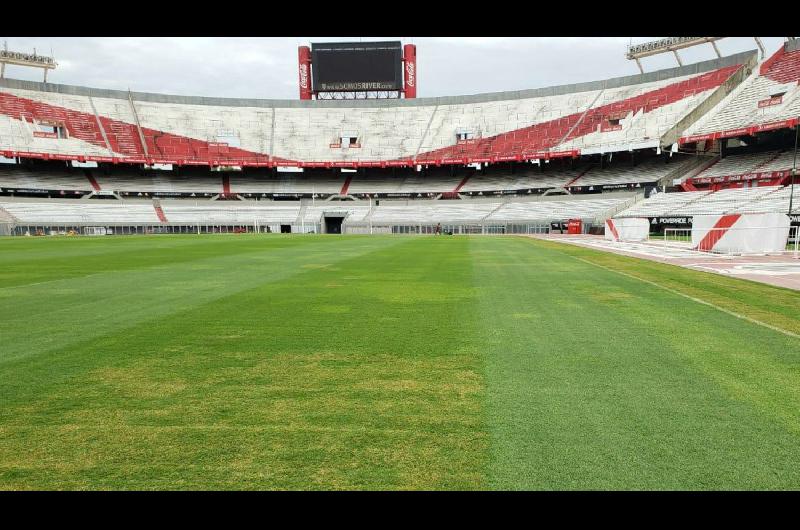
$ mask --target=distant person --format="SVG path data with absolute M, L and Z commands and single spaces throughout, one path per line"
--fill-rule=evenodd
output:
M 437 223 L 437 225 L 435 229 L 435 235 L 441 235 L 442 231 L 441 224 L 439 223 Z

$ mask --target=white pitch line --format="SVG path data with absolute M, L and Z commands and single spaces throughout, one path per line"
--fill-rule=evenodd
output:
M 609 268 L 579 257 L 571 256 L 575 259 L 602 269 L 628 277 L 649 284 L 693 301 L 713 308 L 735 317 L 786 335 L 793 338 L 800 339 L 800 335 L 796 334 L 792 332 L 729 310 L 707 301 L 692 296 L 649 280 L 644 279 L 621 271 Z

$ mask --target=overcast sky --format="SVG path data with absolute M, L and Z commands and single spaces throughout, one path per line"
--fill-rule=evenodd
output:
M 7 41 L 10 50 L 49 54 L 51 47 L 60 66 L 47 76 L 50 82 L 104 88 L 186 95 L 255 98 L 298 99 L 297 47 L 312 42 L 360 40 L 352 37 L 237 38 L 85 37 L 0 37 L 0 41 Z M 626 45 L 650 41 L 658 37 L 567 38 L 545 37 L 518 38 L 486 37 L 363 37 L 362 41 L 379 40 L 400 40 L 417 45 L 419 97 L 466 94 L 532 88 L 602 79 L 638 73 L 637 65 L 624 57 Z M 756 48 L 755 40 L 748 37 L 734 37 L 717 42 L 721 53 L 727 55 Z M 713 48 L 710 44 L 679 51 L 685 64 L 715 58 Z M 646 72 L 676 66 L 673 54 L 641 59 Z M 8 65 L 5 77 L 41 80 L 41 71 Z M 769 56 L 784 42 L 784 37 L 761 37 Z

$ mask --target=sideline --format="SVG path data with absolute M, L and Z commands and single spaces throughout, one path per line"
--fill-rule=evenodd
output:
M 732 316 L 783 334 L 796 339 L 800 339 L 800 335 L 784 329 L 727 309 L 707 301 L 643 278 L 618 270 L 607 267 L 573 255 L 565 252 L 564 253 L 577 260 L 590 265 L 630 278 L 646 283 L 700 304 L 705 305 Z
M 793 338 L 800 339 L 800 335 L 796 334 L 792 332 L 752 318 L 727 309 L 712 303 L 649 280 L 621 271 L 604 266 L 579 257 L 569 255 L 575 259 L 602 269 L 622 275 L 649 284 L 693 301 L 713 308 L 735 317 L 772 330 L 776 331 Z

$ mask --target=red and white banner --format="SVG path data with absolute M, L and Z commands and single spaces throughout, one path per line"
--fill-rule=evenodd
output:
M 299 63 L 298 67 L 299 83 L 299 92 L 301 100 L 312 100 L 311 71 L 311 52 L 309 46 L 300 46 L 298 49 L 298 55 Z
M 750 133 L 752 128 L 748 127 L 742 127 L 744 128 L 739 128 L 723 131 L 719 133 L 718 138 L 726 138 L 742 136 L 746 136 Z
M 704 140 L 712 140 L 720 138 L 726 138 L 751 135 L 755 133 L 785 128 L 793 128 L 798 122 L 797 118 L 790 119 L 773 122 L 769 122 L 747 127 L 715 132 L 706 134 L 692 135 L 679 138 L 679 144 L 691 143 Z
M 776 213 L 758 214 L 695 215 L 694 214 L 692 230 L 692 249 L 709 252 L 748 253 L 760 253 L 779 252 L 785 250 L 790 230 L 790 220 L 787 215 Z
M 650 224 L 647 218 L 616 218 L 614 219 L 607 219 L 605 225 L 605 239 L 615 241 L 643 241 L 648 239 Z
M 416 46 L 412 44 L 406 44 L 403 48 L 404 76 L 404 92 L 406 100 L 416 98 L 417 88 L 417 73 L 416 50 Z
M 782 95 L 778 96 L 775 96 L 758 102 L 758 108 L 766 108 L 766 107 L 778 105 L 782 103 Z
M 758 172 L 736 175 L 731 175 L 712 177 L 703 177 L 686 179 L 695 184 L 709 184 L 735 182 L 755 180 L 770 179 L 783 178 L 791 174 L 791 170 L 784 170 L 782 171 Z

